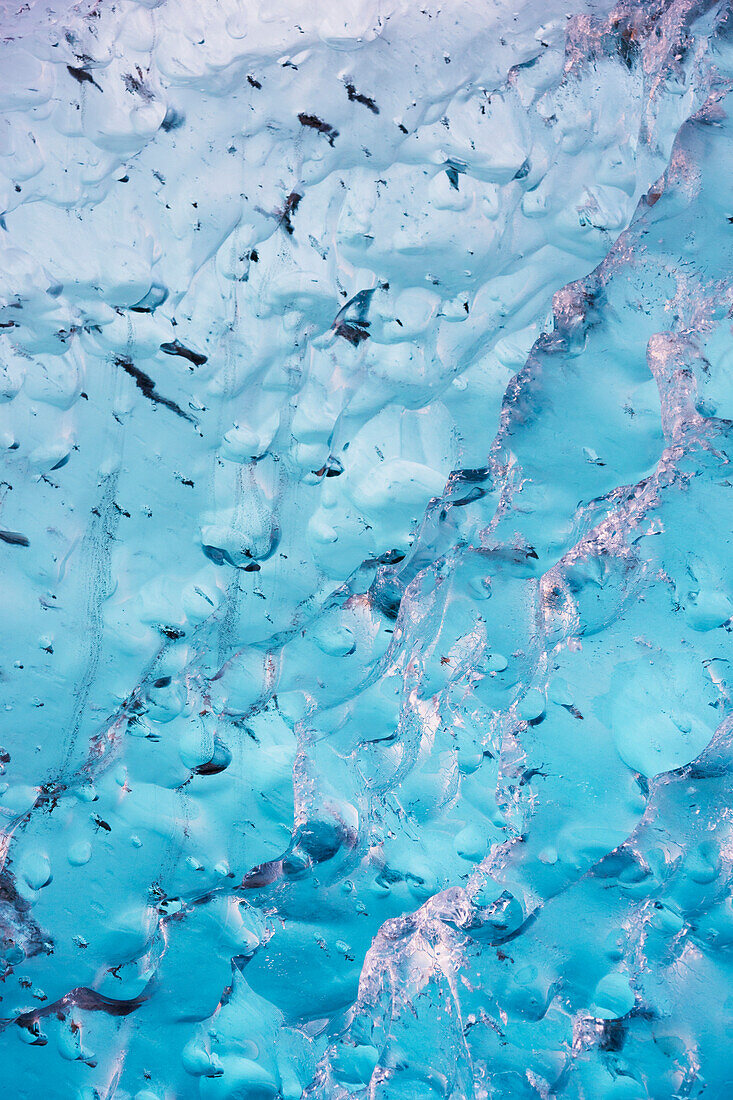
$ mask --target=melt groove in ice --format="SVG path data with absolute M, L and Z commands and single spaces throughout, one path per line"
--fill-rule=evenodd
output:
M 0 670 L 0 1081 L 8 1098 L 56 1100 L 456 1100 L 729 1098 L 733 1093 L 731 546 L 733 48 L 729 5 L 702 0 L 487 2 L 97 0 L 60 8 L 3 1 L 0 52 L 0 549 L 3 621 Z

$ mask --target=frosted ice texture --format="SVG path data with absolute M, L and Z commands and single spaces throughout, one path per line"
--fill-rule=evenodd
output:
M 629 3 L 376 0 L 99 2 L 60 9 L 3 3 L 0 57 L 0 262 L 2 659 L 1 676 L 0 1083 L 7 1098 L 138 1100 L 336 1100 L 729 1098 L 733 1093 L 731 730 L 731 420 L 733 416 L 731 28 L 727 5 L 679 0 Z

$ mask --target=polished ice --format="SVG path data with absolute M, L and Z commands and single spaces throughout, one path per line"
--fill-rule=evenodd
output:
M 11 1100 L 532 1100 L 726 1100 L 733 1092 L 733 849 L 732 630 L 733 216 L 733 42 L 728 5 L 688 0 L 530 2 L 403 0 L 141 0 L 13 7 L 2 0 L 0 56 L 0 924 L 0 1084 Z

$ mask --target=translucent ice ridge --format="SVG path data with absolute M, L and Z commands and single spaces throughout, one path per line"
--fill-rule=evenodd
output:
M 530 1100 L 658 1100 L 733 1096 L 733 725 L 731 721 L 733 334 L 733 38 L 728 4 L 696 0 L 506 2 L 502 0 L 118 0 L 57 7 L 2 2 L 0 57 L 0 593 L 0 1085 L 7 1100 Z

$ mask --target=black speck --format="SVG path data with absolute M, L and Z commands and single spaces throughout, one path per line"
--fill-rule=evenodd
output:
M 196 352 L 188 348 L 177 339 L 171 342 L 160 344 L 160 350 L 169 355 L 173 355 L 180 356 L 188 360 L 196 366 L 200 366 L 207 362 L 207 356 Z
M 335 138 L 338 137 L 338 132 L 335 128 L 324 122 L 316 116 L 302 112 L 298 114 L 298 118 L 302 126 L 314 129 L 327 137 L 330 146 L 333 146 Z
M 283 209 L 279 216 L 279 224 L 284 227 L 286 231 L 289 235 L 293 235 L 294 229 L 291 218 L 296 212 L 302 198 L 302 195 L 294 191 L 288 195 Z
M 354 346 L 358 346 L 362 342 L 369 338 L 369 321 L 361 321 L 347 322 L 343 321 L 338 323 L 334 329 L 336 336 L 341 336 Z
M 123 75 L 123 81 L 128 92 L 138 94 L 144 101 L 149 102 L 153 100 L 154 96 L 150 89 L 145 85 L 141 71 L 138 67 L 138 75 L 137 77 L 130 73 Z
M 101 88 L 96 82 L 90 73 L 84 68 L 67 65 L 67 70 L 74 79 L 81 84 L 86 83 L 90 83 L 102 92 Z
M 372 98 L 357 92 L 353 83 L 347 83 L 346 88 L 347 94 L 350 101 L 359 103 L 365 106 L 377 116 L 379 113 L 379 109 Z
M 129 376 L 133 378 L 138 388 L 143 394 L 147 398 L 155 404 L 160 404 L 169 409 L 177 415 L 191 423 L 195 423 L 194 419 L 180 408 L 175 402 L 159 394 L 152 379 L 138 368 L 128 359 L 124 357 L 117 357 L 115 361 Z
M 0 540 L 9 545 L 28 548 L 30 546 L 30 542 L 28 538 L 21 533 L 0 529 Z

